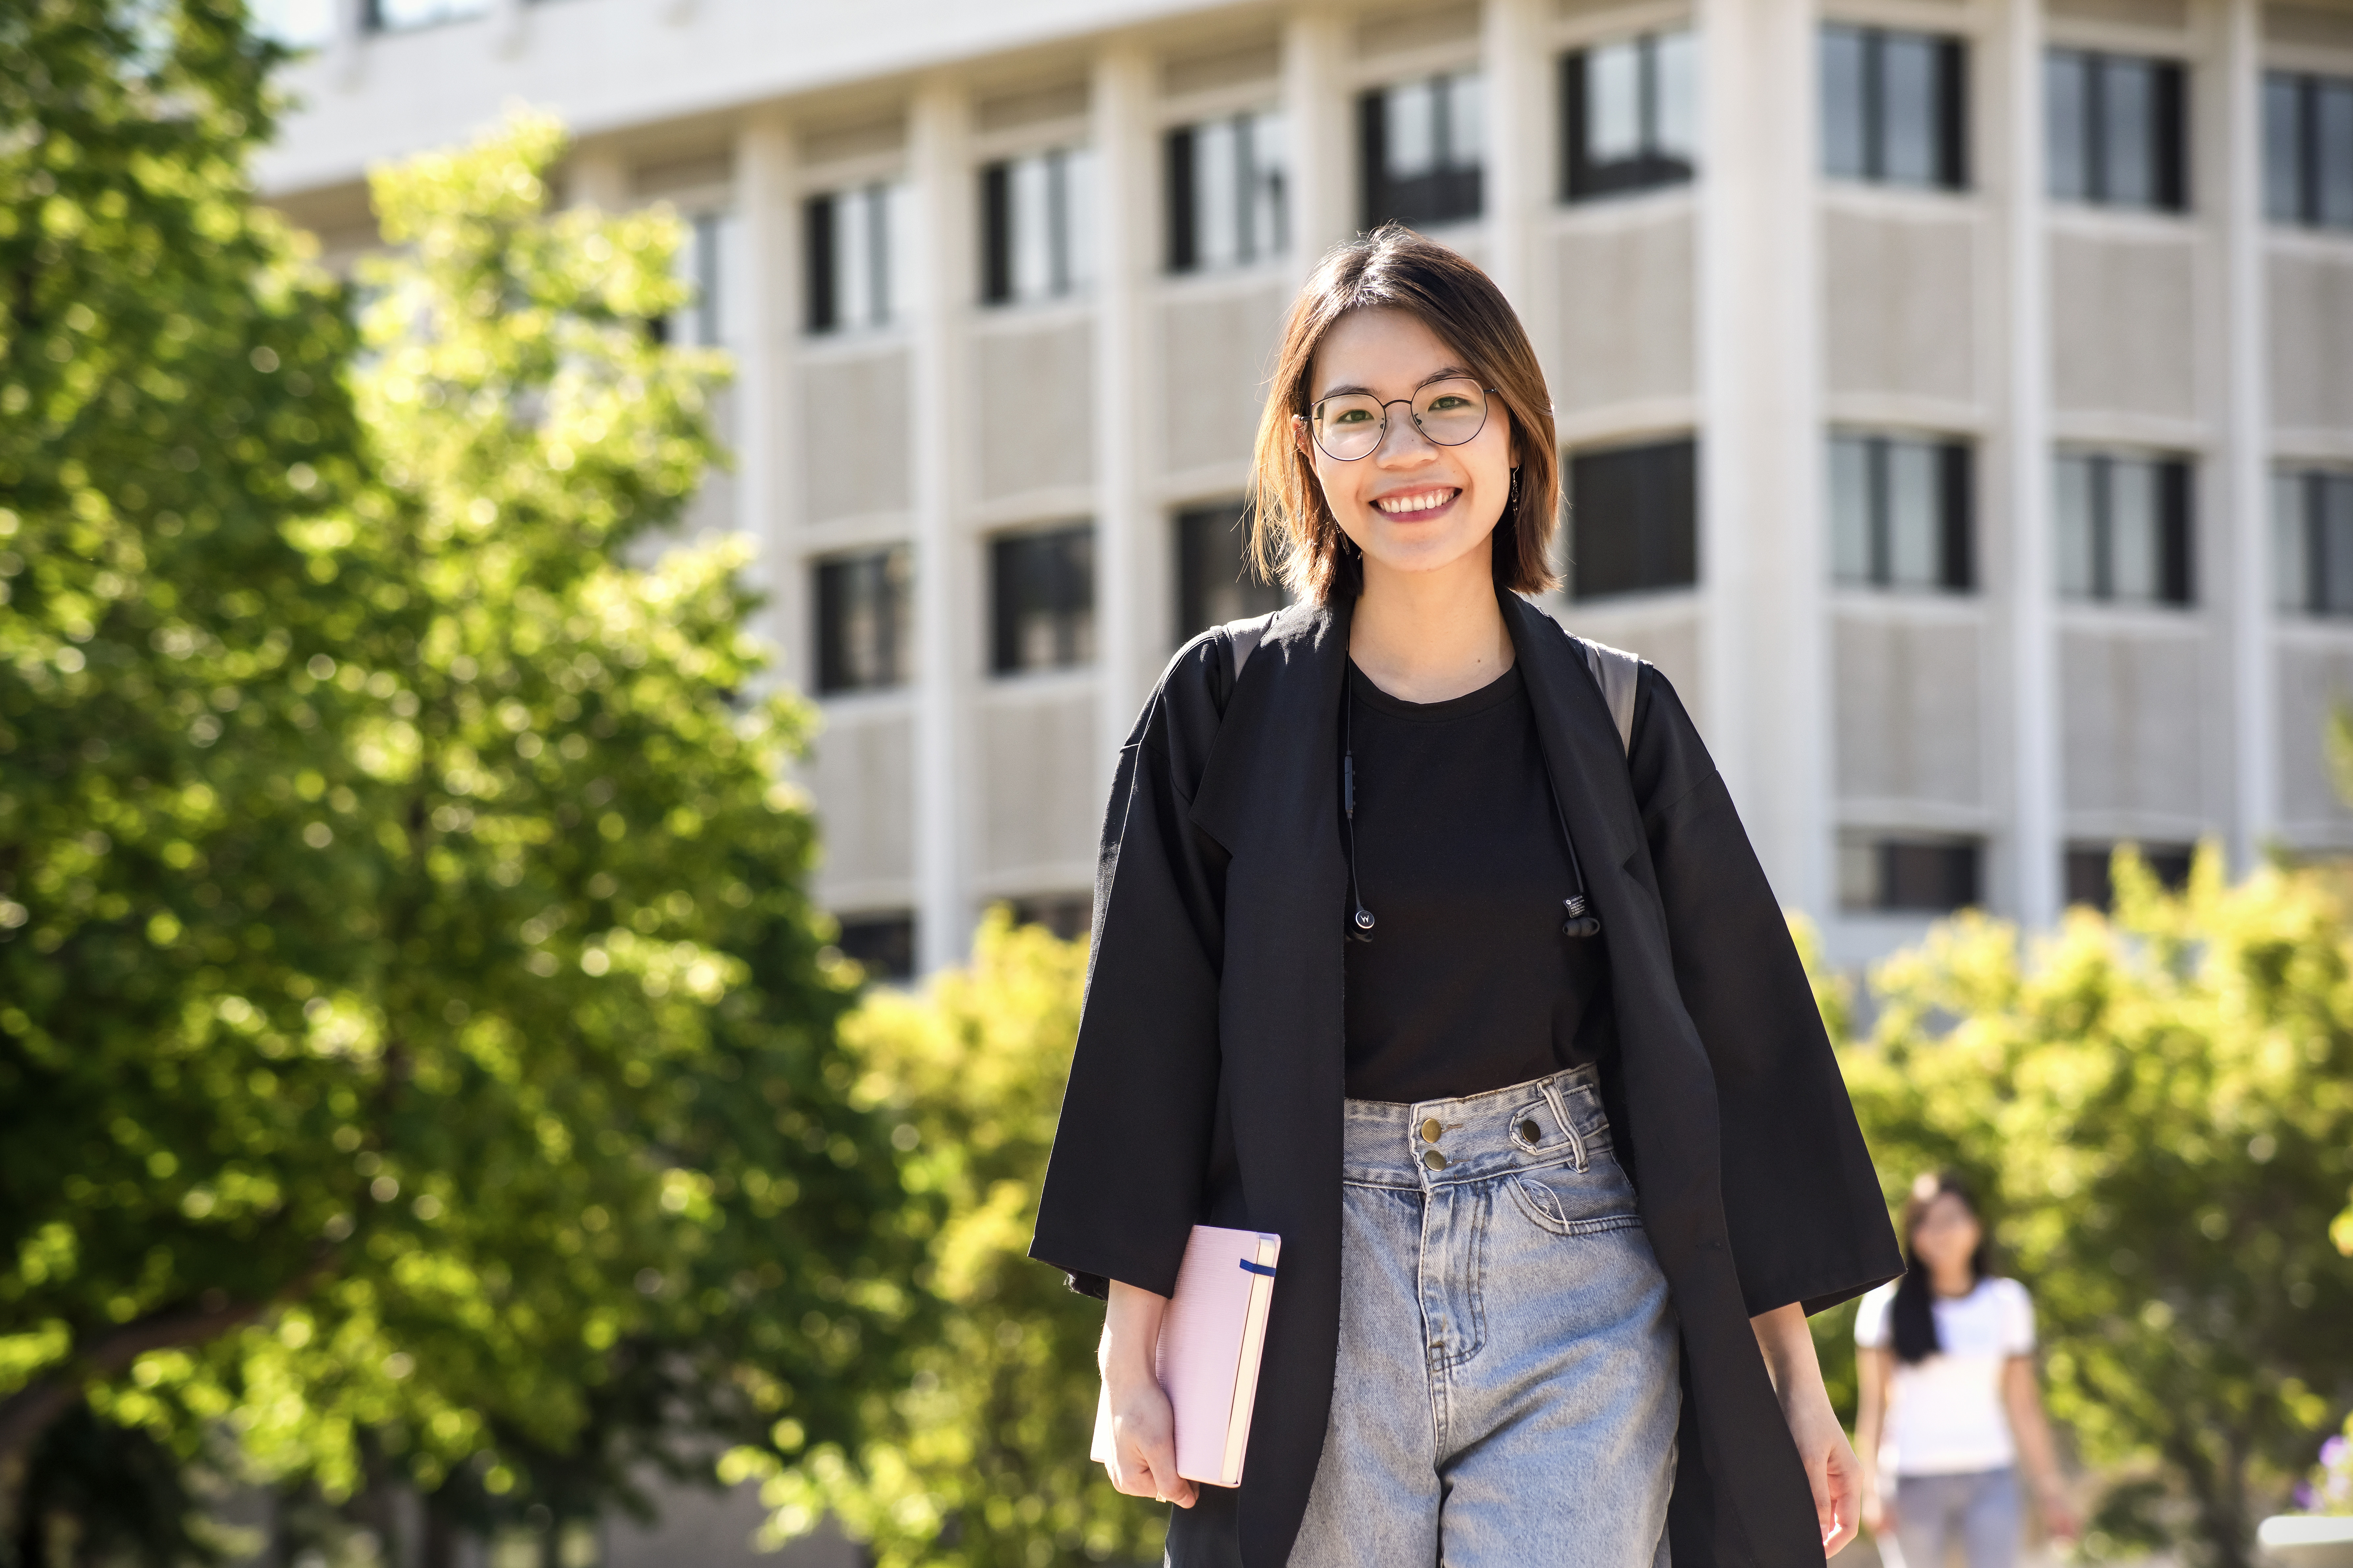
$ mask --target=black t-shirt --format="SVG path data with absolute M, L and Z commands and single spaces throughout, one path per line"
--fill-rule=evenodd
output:
M 1407 1101 L 1478 1094 L 1604 1058 L 1615 1042 L 1604 938 L 1564 935 L 1565 902 L 1577 889 L 1523 680 L 1516 665 L 1482 689 L 1442 702 L 1418 705 L 1384 694 L 1351 663 L 1349 673 L 1359 897 L 1377 920 L 1372 942 L 1346 943 L 1345 1092 L 1352 1099 Z

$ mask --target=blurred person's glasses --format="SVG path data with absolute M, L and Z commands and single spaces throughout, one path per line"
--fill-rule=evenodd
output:
M 1377 450 L 1386 434 L 1388 407 L 1404 404 L 1418 431 L 1434 446 L 1451 447 L 1465 444 L 1480 434 L 1487 418 L 1489 389 L 1467 377 L 1448 377 L 1425 384 L 1409 399 L 1395 399 L 1385 403 L 1366 394 L 1339 394 L 1319 401 L 1310 410 L 1310 426 L 1317 447 L 1335 461 L 1358 460 Z

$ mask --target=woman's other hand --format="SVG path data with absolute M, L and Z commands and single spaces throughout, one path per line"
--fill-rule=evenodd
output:
M 1861 1468 L 1829 1399 L 1801 1305 L 1792 1302 L 1750 1320 L 1813 1494 L 1825 1558 L 1835 1555 L 1857 1537 L 1861 1506 Z
M 1876 1488 L 1866 1486 L 1862 1491 L 1859 1510 L 1859 1523 L 1876 1536 L 1886 1534 L 1896 1529 L 1897 1518 L 1895 1506 L 1882 1495 Z
M 1196 1484 L 1176 1475 L 1172 1407 L 1154 1372 L 1154 1358 L 1166 1298 L 1115 1280 L 1110 1282 L 1105 1327 L 1098 1355 L 1112 1416 L 1113 1457 L 1105 1465 L 1114 1488 L 1125 1495 L 1149 1497 L 1189 1509 L 1198 1498 Z

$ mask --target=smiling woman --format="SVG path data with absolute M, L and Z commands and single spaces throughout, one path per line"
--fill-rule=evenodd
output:
M 1211 630 L 1178 652 L 1122 752 L 1101 856 L 1088 993 L 1032 1251 L 1109 1302 L 1101 1357 L 1114 1486 L 1174 1503 L 1168 1561 L 1271 1568 L 1505 1568 L 1541 1561 L 1599 1568 L 1815 1568 L 1855 1534 L 1857 1468 L 1824 1392 L 1804 1318 L 1897 1273 L 1891 1227 L 1803 970 L 1726 791 L 1670 686 L 1649 665 L 1572 638 L 1522 595 L 1545 591 L 1559 498 L 1554 428 L 1542 372 L 1510 304 L 1474 264 L 1404 229 L 1386 228 L 1328 255 L 1291 312 L 1260 432 L 1254 547 L 1301 600 L 1273 616 Z M 1224 1489 L 1182 1476 L 1155 1352 L 1188 1236 L 1201 1223 L 1282 1237 L 1241 1485 Z M 1595 676 L 1625 671 L 1616 710 Z

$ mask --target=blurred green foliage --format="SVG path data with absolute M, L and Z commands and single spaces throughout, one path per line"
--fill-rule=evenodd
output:
M 1919 1171 L 1958 1170 L 1983 1197 L 2005 1262 L 2035 1293 L 2052 1410 L 2112 1487 L 2084 1544 L 2096 1557 L 2168 1542 L 2227 1568 L 2249 1562 L 2256 1521 L 2284 1502 L 2324 1432 L 2353 1402 L 2353 1264 L 2327 1238 L 2353 1169 L 2353 933 L 2342 879 L 2328 870 L 2266 868 L 2232 888 L 2210 847 L 2182 893 L 2169 896 L 2128 851 L 2116 858 L 2115 917 L 2072 910 L 2060 931 L 2027 947 L 2010 925 L 1966 914 L 1878 968 L 1873 983 L 1880 1011 L 1868 1037 L 1845 1047 L 1841 1063 L 1893 1203 Z
M 817 1447 L 801 1464 L 780 1468 L 771 1456 L 747 1452 L 728 1457 L 729 1475 L 765 1475 L 779 1536 L 809 1530 L 828 1509 L 872 1550 L 878 1568 L 957 1564 L 991 1568 L 1157 1559 L 1166 1523 L 1164 1506 L 1119 1495 L 1087 1455 L 1098 1391 L 1095 1352 L 1103 1316 L 1101 1302 L 1068 1291 L 1061 1276 L 1025 1256 L 1074 1042 L 1086 965 L 1085 944 L 1012 923 L 1001 908 L 982 924 L 968 968 L 938 975 L 921 994 L 875 992 L 843 1025 L 843 1041 L 860 1065 L 854 1100 L 891 1120 L 908 1157 L 906 1179 L 925 1248 L 917 1280 L 939 1303 L 944 1320 L 913 1358 L 911 1377 L 879 1402 L 863 1445 Z
M 356 338 L 341 292 L 251 201 L 243 160 L 269 125 L 263 48 L 229 0 L 42 0 L 0 24 L 0 1510 L 26 1489 L 5 1545 L 29 1551 L 73 1501 L 46 1448 L 81 1429 L 78 1406 L 192 1463 L 224 1431 L 249 1473 L 302 1485 L 357 1517 L 385 1518 L 393 1487 L 422 1487 L 442 1521 L 482 1528 L 535 1503 L 576 1518 L 619 1499 L 641 1465 L 705 1475 L 722 1445 L 786 1455 L 857 1436 L 863 1379 L 890 1378 L 912 1312 L 890 1119 L 853 1105 L 834 1026 L 857 987 L 803 894 L 814 825 L 784 771 L 808 726 L 803 707 L 761 689 L 737 542 L 654 552 L 715 453 L 705 406 L 722 360 L 659 345 L 647 324 L 684 303 L 668 216 L 546 211 L 562 132 L 537 119 L 376 176 L 374 205 L 396 252 L 368 265 Z

